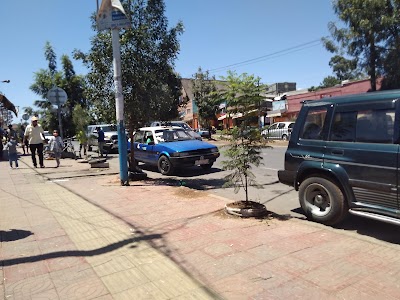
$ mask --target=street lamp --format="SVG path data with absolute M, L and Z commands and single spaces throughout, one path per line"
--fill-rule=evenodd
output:
M 3 80 L 0 82 L 6 83 L 10 83 L 10 80 Z

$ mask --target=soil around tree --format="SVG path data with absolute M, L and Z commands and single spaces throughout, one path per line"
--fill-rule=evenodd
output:
M 236 201 L 234 202 L 228 203 L 225 205 L 225 209 L 226 213 L 242 217 L 259 217 L 264 216 L 268 214 L 268 212 L 264 204 L 252 201 Z

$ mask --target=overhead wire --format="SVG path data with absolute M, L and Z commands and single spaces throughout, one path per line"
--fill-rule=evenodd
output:
M 232 67 L 249 65 L 250 64 L 256 63 L 270 59 L 271 59 L 292 53 L 296 52 L 301 51 L 308 48 L 314 47 L 322 43 L 321 39 L 317 39 L 309 42 L 304 43 L 291 47 L 281 50 L 268 54 L 255 58 L 236 63 L 208 70 L 209 73 L 217 73 L 228 69 Z

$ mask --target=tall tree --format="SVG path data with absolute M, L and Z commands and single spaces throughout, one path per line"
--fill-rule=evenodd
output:
M 387 54 L 383 61 L 383 68 L 382 72 L 384 77 L 382 84 L 382 89 L 389 89 L 400 88 L 400 57 L 399 53 L 400 45 L 400 0 L 386 0 L 386 11 L 384 15 L 382 15 L 382 21 L 385 25 L 385 29 L 384 33 L 386 37 L 386 52 Z
M 339 44 L 336 46 L 333 41 L 326 40 L 325 43 L 327 49 L 334 53 L 342 51 L 350 57 L 350 63 L 357 62 L 358 67 L 370 77 L 371 89 L 376 91 L 376 81 L 379 76 L 389 74 L 387 66 L 389 62 L 390 50 L 396 49 L 392 47 L 388 47 L 388 43 L 395 45 L 399 41 L 398 37 L 399 21 L 399 0 L 333 0 L 333 6 L 334 12 L 346 27 L 340 28 L 333 22 L 329 22 L 329 27 L 332 37 Z M 335 66 L 347 61 L 341 58 L 336 61 L 331 61 Z
M 84 81 L 82 76 L 76 76 L 72 63 L 67 55 L 62 55 L 61 63 L 62 65 L 62 71 L 57 71 L 57 57 L 53 48 L 49 42 L 46 42 L 44 49 L 44 53 L 45 57 L 48 62 L 48 69 L 41 69 L 34 74 L 34 83 L 29 87 L 33 92 L 42 98 L 42 100 L 35 100 L 34 105 L 38 107 L 38 111 L 43 127 L 50 129 L 54 129 L 58 127 L 58 119 L 56 111 L 52 104 L 48 101 L 47 96 L 48 91 L 54 86 L 62 87 L 67 93 L 68 99 L 64 109 L 62 111 L 62 125 L 66 136 L 72 136 L 75 132 L 75 128 L 73 123 L 69 121 L 72 117 L 72 110 L 76 104 L 87 105 L 84 96 Z
M 192 82 L 193 100 L 196 104 L 198 108 L 199 120 L 200 125 L 206 126 L 208 129 L 211 125 L 210 120 L 214 119 L 215 117 L 217 106 L 221 102 L 218 97 L 214 96 L 217 89 L 215 83 L 215 77 L 210 77 L 209 72 L 207 71 L 203 72 L 200 66 L 197 71 L 193 76 Z
M 168 22 L 165 16 L 165 5 L 163 0 L 137 0 L 133 1 L 122 1 L 124 8 L 132 22 L 132 28 L 127 30 L 121 30 L 120 38 L 121 48 L 122 82 L 126 116 L 131 131 L 152 119 L 169 120 L 177 117 L 181 85 L 179 76 L 173 71 L 174 63 L 179 50 L 178 36 L 183 32 L 183 26 L 180 22 L 174 27 L 168 30 Z M 113 88 L 112 48 L 110 31 L 97 32 L 93 39 L 90 51 L 86 54 L 78 50 L 75 51 L 75 58 L 82 59 L 83 63 L 88 67 L 89 71 L 87 78 L 87 95 L 94 108 L 93 112 L 100 121 L 115 122 L 115 97 Z M 95 22 L 92 26 L 95 30 Z

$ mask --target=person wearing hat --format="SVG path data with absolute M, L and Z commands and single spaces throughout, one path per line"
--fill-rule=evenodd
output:
M 36 150 L 38 155 L 40 167 L 43 168 L 45 167 L 43 161 L 43 147 L 44 135 L 44 131 L 40 124 L 38 124 L 38 118 L 35 116 L 31 118 L 31 125 L 28 125 L 25 130 L 24 136 L 29 142 L 29 146 L 31 153 L 32 161 L 35 168 L 37 168 L 36 152 Z

